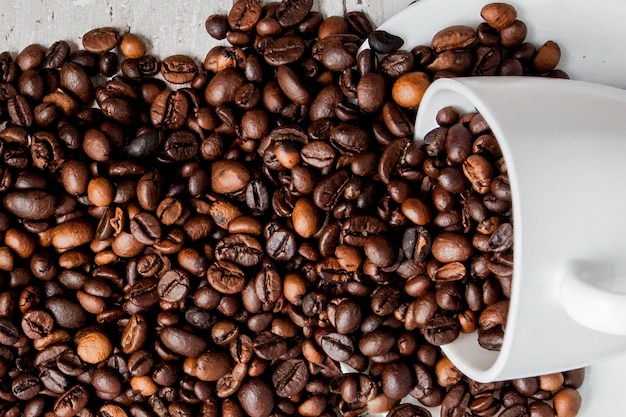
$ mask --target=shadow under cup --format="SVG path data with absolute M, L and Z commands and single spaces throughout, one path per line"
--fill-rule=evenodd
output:
M 435 115 L 446 106 L 454 106 L 461 114 L 476 111 L 482 114 L 498 141 L 506 162 L 512 196 L 514 233 L 514 267 L 509 312 L 501 351 L 489 351 L 479 346 L 476 333 L 462 334 L 452 343 L 442 346 L 442 350 L 464 374 L 480 383 L 541 375 L 583 367 L 600 360 L 626 353 L 626 336 L 607 333 L 600 323 L 615 320 L 609 310 L 602 315 L 602 297 L 587 297 L 581 294 L 565 299 L 562 285 L 573 271 L 580 271 L 593 285 L 604 286 L 606 292 L 617 291 L 626 281 L 626 274 L 617 280 L 615 271 L 626 271 L 626 218 L 624 209 L 626 182 L 626 92 L 615 88 L 577 81 L 534 77 L 470 77 L 436 80 L 428 89 L 420 105 L 415 126 L 415 139 L 421 139 L 436 126 Z M 625 315 L 617 318 L 626 323 Z

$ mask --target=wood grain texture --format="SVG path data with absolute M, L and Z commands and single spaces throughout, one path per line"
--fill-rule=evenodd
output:
M 87 31 L 95 27 L 112 26 L 144 36 L 148 43 L 150 53 L 163 57 L 176 53 L 183 53 L 202 60 L 208 50 L 219 42 L 209 37 L 204 28 L 205 18 L 211 14 L 228 12 L 234 0 L 180 0 L 176 1 L 108 0 L 28 0 L 13 2 L 6 0 L 0 0 L 0 50 L 16 53 L 28 44 L 37 43 L 47 46 L 59 39 L 67 40 L 75 47 L 80 46 L 80 37 Z M 412 0 L 316 0 L 315 9 L 327 15 L 343 15 L 345 11 L 360 10 L 366 12 L 375 26 L 397 13 L 409 4 Z

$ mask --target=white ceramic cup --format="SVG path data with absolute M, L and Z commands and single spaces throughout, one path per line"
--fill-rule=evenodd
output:
M 444 106 L 454 106 L 462 112 L 479 111 L 485 118 L 499 142 L 506 162 L 512 193 L 514 233 L 514 268 L 509 312 L 502 348 L 499 352 L 485 350 L 478 345 L 476 334 L 463 334 L 454 342 L 441 348 L 459 369 L 471 378 L 481 382 L 504 380 L 574 369 L 626 353 L 626 91 L 597 84 L 569 80 L 526 77 L 477 77 L 436 80 L 426 91 L 417 115 L 415 137 L 420 139 L 436 126 L 435 115 Z

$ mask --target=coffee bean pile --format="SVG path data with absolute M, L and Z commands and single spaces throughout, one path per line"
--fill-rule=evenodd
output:
M 431 416 L 425 407 L 441 406 L 441 416 L 574 416 L 579 408 L 584 369 L 485 385 L 463 376 L 437 347 L 477 328 L 481 346 L 498 350 L 505 327 L 512 266 L 512 224 L 508 179 L 496 140 L 479 114 L 460 115 L 449 107 L 438 113 L 439 126 L 420 141 L 413 141 L 413 119 L 424 91 L 433 79 L 446 76 L 515 74 L 567 77 L 556 68 L 561 50 L 551 40 L 538 48 L 524 41 L 526 29 L 511 6 L 497 2 L 483 7 L 484 22 L 475 29 L 463 25 L 446 28 L 434 36 L 432 44 L 401 52 L 402 38 L 375 29 L 361 11 L 327 18 L 312 10 L 313 0 L 288 0 L 262 5 L 256 0 L 237 0 L 228 14 L 208 16 L 205 29 L 213 37 L 230 43 L 210 49 L 200 66 L 191 56 L 175 55 L 162 59 L 150 54 L 141 36 L 109 27 L 93 29 L 82 37 L 82 49 L 73 50 L 68 41 L 29 45 L 17 54 L 0 53 L 0 409 L 6 417 L 209 417 L 356 416 L 366 412 L 403 416 Z M 372 49 L 357 53 L 366 38 Z M 409 395 L 414 404 L 399 403 Z

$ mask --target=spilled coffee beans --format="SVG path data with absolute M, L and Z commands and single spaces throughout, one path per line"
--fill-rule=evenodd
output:
M 527 29 L 512 6 L 496 2 L 484 7 L 482 25 L 442 28 L 429 45 L 407 45 L 396 35 L 375 30 L 365 14 L 357 11 L 328 18 L 313 10 L 313 0 L 292 0 L 263 4 L 255 0 L 236 0 L 228 13 L 209 16 L 204 23 L 209 36 L 229 42 L 208 51 L 202 63 L 180 53 L 161 58 L 151 55 L 142 36 L 110 27 L 92 29 L 82 37 L 82 50 L 62 39 L 48 46 L 28 45 L 18 54 L 0 53 L 0 408 L 3 416 L 55 417 L 327 416 L 388 412 L 390 416 L 431 416 L 427 407 L 441 407 L 441 415 L 576 415 L 584 369 L 484 385 L 464 377 L 437 347 L 476 330 L 481 346 L 498 350 L 505 329 L 512 270 L 513 221 L 507 172 L 495 138 L 482 117 L 446 108 L 437 114 L 438 127 L 421 140 L 413 141 L 413 121 L 423 93 L 435 78 L 472 75 L 567 76 L 557 68 L 561 49 L 551 40 L 538 47 L 524 41 Z M 373 49 L 357 52 L 366 39 Z M 414 404 L 399 403 L 409 396 Z

